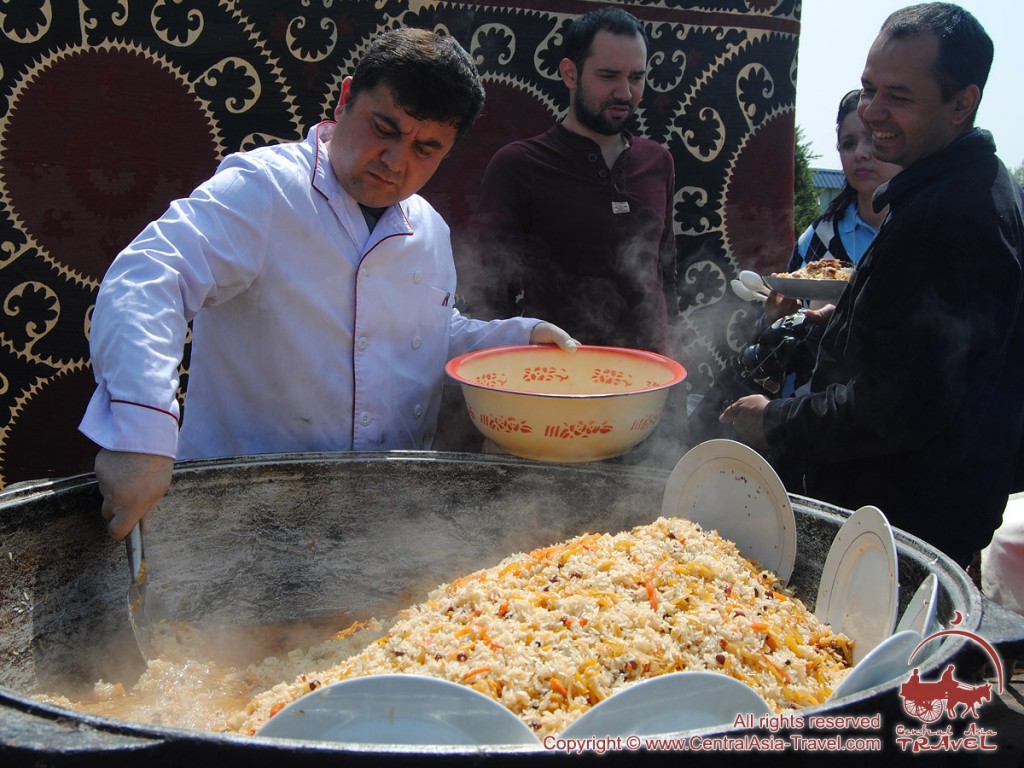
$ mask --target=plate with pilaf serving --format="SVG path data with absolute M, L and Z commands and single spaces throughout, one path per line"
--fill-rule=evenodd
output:
M 743 555 L 776 574 L 781 582 L 786 583 L 793 572 L 797 546 L 795 516 L 786 490 L 777 474 L 760 454 L 739 442 L 716 438 L 697 445 L 681 458 L 668 479 L 663 497 L 662 516 L 686 518 L 734 542 Z
M 819 620 L 829 624 L 834 632 L 840 632 L 854 640 L 853 659 L 855 665 L 880 643 L 891 635 L 896 625 L 899 593 L 897 556 L 893 532 L 884 514 L 876 506 L 865 506 L 855 511 L 840 528 L 828 552 L 823 568 L 814 611 Z
M 810 279 L 788 278 L 772 276 L 763 276 L 763 281 L 770 289 L 791 299 L 812 301 L 817 300 L 834 302 L 838 300 L 849 283 L 845 280 Z
M 777 273 L 762 277 L 762 281 L 772 290 L 794 299 L 803 300 L 837 301 L 854 273 L 853 264 L 829 257 L 812 261 L 792 272 Z

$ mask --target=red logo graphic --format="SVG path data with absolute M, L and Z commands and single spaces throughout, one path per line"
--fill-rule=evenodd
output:
M 939 719 L 944 710 L 948 718 L 969 716 L 976 720 L 978 707 L 991 699 L 991 683 L 986 683 L 974 686 L 965 684 L 953 677 L 954 665 L 950 664 L 946 667 L 938 681 L 932 682 L 921 681 L 918 669 L 914 670 L 909 680 L 901 685 L 899 692 L 906 713 L 926 723 L 932 723 Z M 962 704 L 964 708 L 961 714 L 957 715 L 957 709 Z
M 921 680 L 919 670 L 914 668 L 909 679 L 900 686 L 899 693 L 905 713 L 924 723 L 933 723 L 945 713 L 948 719 L 969 717 L 977 720 L 979 707 L 992 699 L 992 683 L 973 685 L 958 680 L 954 674 L 954 664 L 949 664 L 936 681 Z M 985 639 L 972 632 L 958 629 L 947 629 L 935 633 L 923 639 L 911 655 L 911 660 L 922 647 L 933 639 L 948 635 L 957 635 L 966 637 L 981 646 L 988 654 L 997 672 L 999 693 L 1003 692 L 1003 670 L 1001 660 L 996 651 Z M 957 611 L 950 623 L 953 627 L 962 621 L 962 615 Z

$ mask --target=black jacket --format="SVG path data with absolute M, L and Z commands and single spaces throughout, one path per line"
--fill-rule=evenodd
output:
M 868 504 L 879 506 L 893 525 L 922 538 L 963 564 L 990 540 L 1013 483 L 1024 432 L 1024 325 L 1022 271 L 1024 228 L 1021 189 L 997 157 L 990 133 L 977 131 L 909 167 L 876 191 L 875 209 L 889 204 L 889 215 L 840 301 L 821 341 L 809 395 L 770 402 L 765 414 L 764 427 L 770 444 L 803 466 L 806 495 L 852 509 Z

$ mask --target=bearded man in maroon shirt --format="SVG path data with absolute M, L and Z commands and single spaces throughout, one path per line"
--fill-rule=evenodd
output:
M 647 71 L 647 37 L 639 19 L 619 8 L 603 8 L 577 19 L 567 30 L 560 74 L 569 92 L 569 108 L 563 119 L 542 134 L 506 145 L 494 155 L 482 180 L 477 209 L 474 268 L 463 273 L 465 291 L 471 302 L 467 310 L 480 319 L 537 314 L 569 330 L 581 343 L 645 349 L 665 354 L 669 352 L 669 326 L 678 316 L 675 243 L 673 227 L 674 162 L 667 149 L 653 141 L 631 135 L 626 126 L 642 98 Z

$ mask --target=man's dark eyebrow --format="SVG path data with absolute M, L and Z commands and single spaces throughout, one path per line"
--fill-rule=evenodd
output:
M 443 149 L 443 143 L 436 139 L 430 139 L 428 140 L 419 140 L 415 143 L 420 146 L 420 147 L 437 150 Z
M 400 127 L 397 121 L 384 113 L 373 111 L 372 114 L 375 120 L 386 124 L 391 129 L 397 133 L 400 133 Z
M 595 71 L 600 75 L 617 75 L 624 70 L 608 67 L 604 68 L 599 68 Z M 646 75 L 647 69 L 645 68 L 636 69 L 629 72 L 630 75 Z
M 383 113 L 377 112 L 372 112 L 374 119 L 386 124 L 392 130 L 396 133 L 402 135 L 409 132 L 403 132 L 398 122 L 393 118 Z M 419 146 L 432 149 L 443 149 L 443 143 L 436 139 L 429 139 L 425 140 L 419 140 L 416 142 Z

